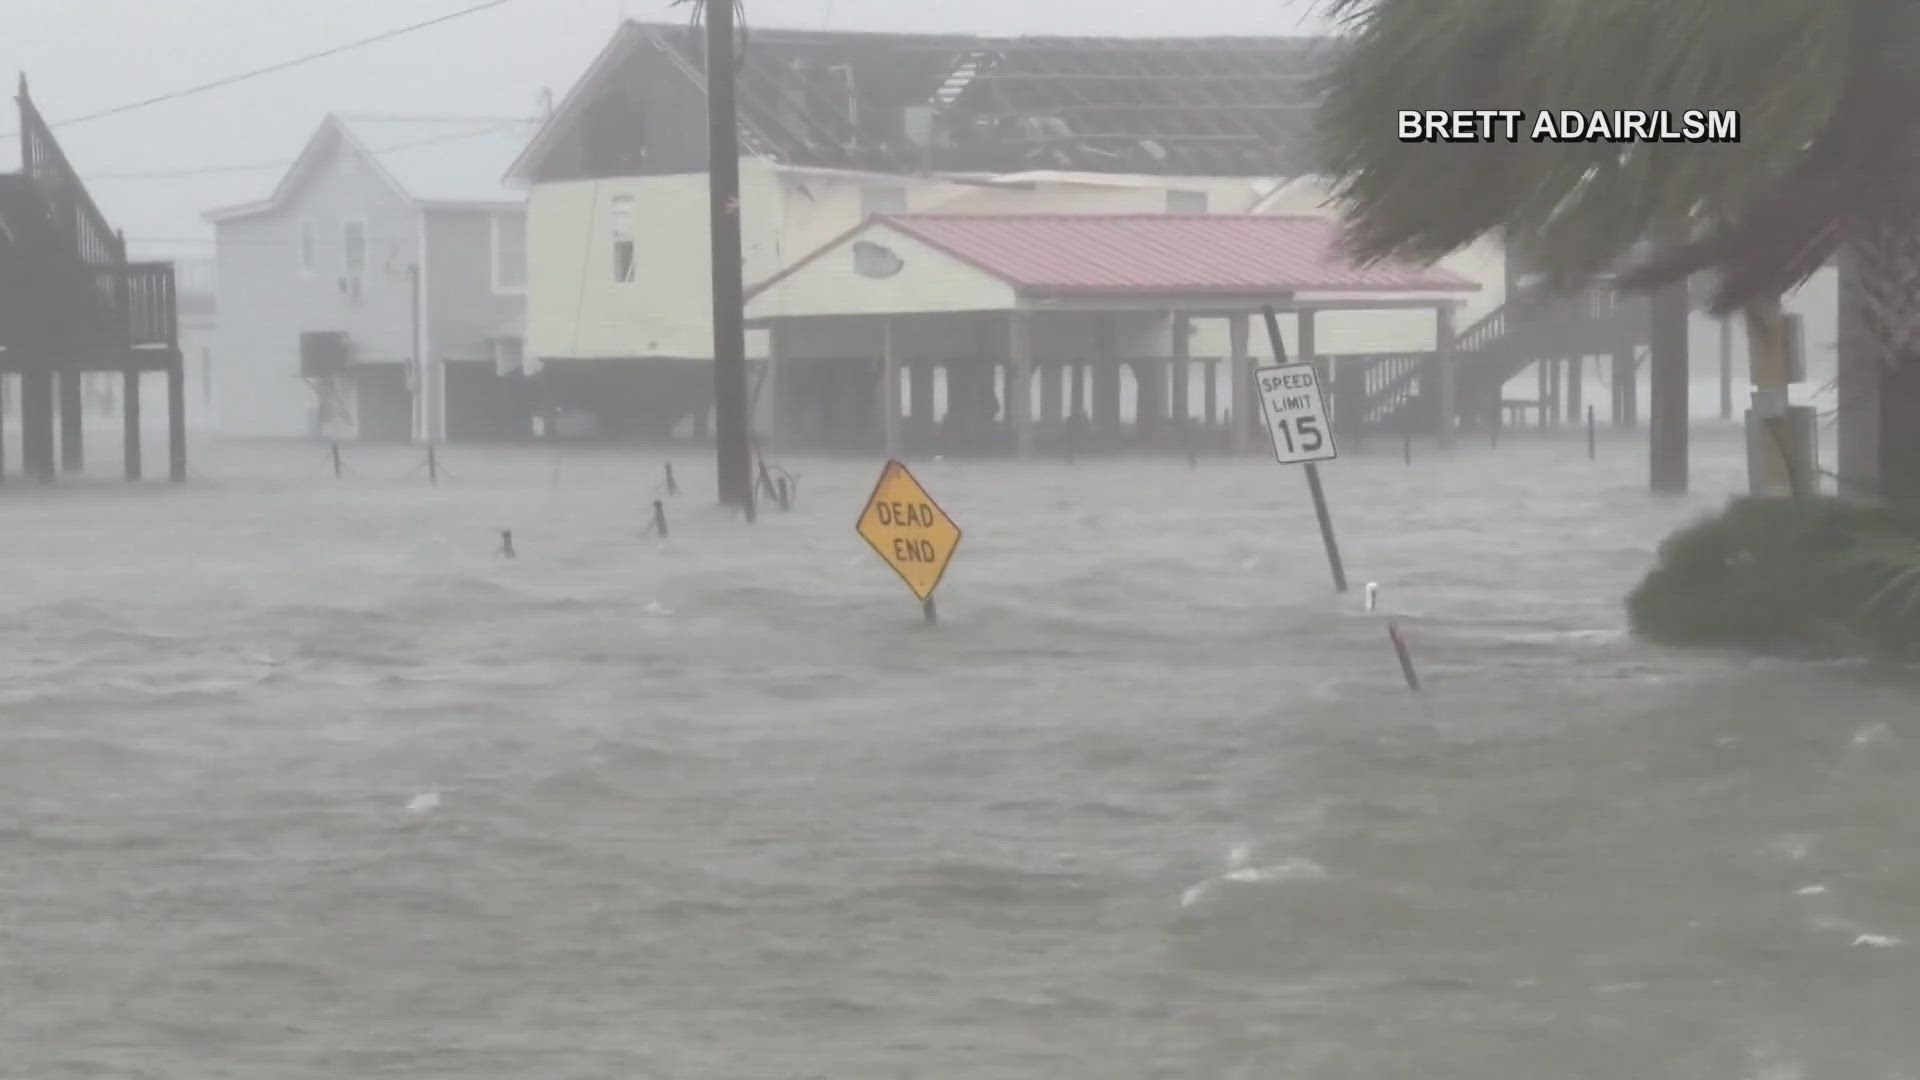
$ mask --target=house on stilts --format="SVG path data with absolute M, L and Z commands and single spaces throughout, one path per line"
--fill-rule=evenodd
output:
M 24 473 L 43 481 L 84 469 L 84 381 L 90 376 L 122 376 L 123 454 L 126 478 L 137 479 L 142 475 L 141 392 L 143 375 L 159 372 L 166 377 L 170 479 L 186 479 L 185 376 L 179 344 L 174 268 L 170 262 L 129 262 L 124 235 L 109 226 L 32 101 L 23 76 L 17 96 L 21 166 L 18 172 L 0 173 L 0 392 L 17 406 Z
M 1239 379 L 1222 391 L 1219 378 L 1271 353 L 1246 321 L 1265 303 L 1283 310 L 1285 349 L 1326 365 L 1346 431 L 1451 432 L 1525 417 L 1547 426 L 1579 412 L 1577 367 L 1589 356 L 1614 357 L 1616 397 L 1629 387 L 1647 338 L 1644 314 L 1602 288 L 1575 298 L 1546 299 L 1493 238 L 1427 268 L 1394 267 L 1372 285 L 1338 254 L 1327 188 L 1317 177 L 1310 135 L 1315 80 L 1337 42 L 1314 38 L 1012 38 L 755 29 L 748 35 L 739 78 L 742 225 L 755 422 L 761 440 L 790 449 L 862 451 L 895 445 L 958 452 L 1041 446 L 1080 430 L 1089 449 L 1170 446 L 1175 438 L 1232 449 L 1256 428 Z M 528 191 L 528 297 L 523 361 L 549 433 L 704 437 L 712 405 L 704 52 L 697 28 L 625 23 L 507 173 Z M 1034 384 L 1028 396 L 1006 394 L 1023 349 Z M 1539 393 L 1516 399 L 1508 388 L 1529 366 L 1540 371 Z M 1142 274 L 1138 288 L 1102 275 L 1099 258 Z M 1080 278 L 1035 268 L 1069 255 L 1082 261 Z

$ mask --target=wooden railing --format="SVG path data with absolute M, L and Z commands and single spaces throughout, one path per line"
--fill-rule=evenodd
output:
M 1420 374 L 1428 354 L 1407 353 L 1341 357 L 1334 362 L 1341 365 L 1352 364 L 1361 369 L 1361 424 L 1366 425 L 1377 424 L 1391 417 L 1418 393 Z
M 114 308 L 124 316 L 116 322 L 126 330 L 128 346 L 164 346 L 176 349 L 178 345 L 177 301 L 174 265 L 166 262 L 138 262 L 105 272 L 118 299 Z
M 20 80 L 17 102 L 19 110 L 22 170 L 48 212 L 51 225 L 62 242 L 84 264 L 104 267 L 125 260 L 124 241 L 108 224 L 55 139 L 50 128 L 31 101 L 24 76 Z

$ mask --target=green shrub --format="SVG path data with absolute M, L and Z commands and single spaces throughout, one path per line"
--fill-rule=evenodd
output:
M 1825 497 L 1803 499 L 1745 498 L 1734 501 L 1724 512 L 1676 532 L 1661 544 L 1656 565 L 1629 597 L 1626 603 L 1634 632 L 1651 640 L 1683 645 L 1730 645 L 1770 652 L 1831 654 L 1856 651 L 1906 659 L 1920 655 L 1920 521 L 1898 511 Z

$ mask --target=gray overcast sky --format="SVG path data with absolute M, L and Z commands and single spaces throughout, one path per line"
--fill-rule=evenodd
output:
M 285 166 L 160 179 L 113 176 L 283 162 L 294 157 L 319 120 L 329 111 L 413 115 L 530 115 L 541 86 L 564 95 L 622 18 L 682 19 L 685 11 L 658 0 L 515 0 L 505 6 L 234 86 L 63 129 L 57 133 L 105 212 L 141 248 L 188 252 L 211 231 L 198 217 L 204 208 L 251 200 L 269 192 Z M 37 103 L 55 121 L 191 86 L 472 6 L 472 0 L 0 0 L 0 72 L 26 71 Z M 1325 32 L 1310 0 L 747 0 L 749 22 L 810 28 L 1017 33 L 1184 34 L 1293 34 Z M 17 169 L 17 140 L 0 139 L 0 170 Z M 14 127 L 10 101 L 1 133 Z

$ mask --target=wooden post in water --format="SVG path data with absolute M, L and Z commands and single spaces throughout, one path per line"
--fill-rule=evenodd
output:
M 1394 648 L 1405 680 L 1410 690 L 1417 692 L 1421 689 L 1420 682 L 1412 661 L 1409 650 L 1401 633 L 1397 622 L 1389 622 L 1388 627 L 1390 640 Z
M 659 538 L 666 539 L 669 534 L 668 524 L 663 502 L 654 499 L 653 503 L 654 517 L 654 531 Z
M 677 495 L 680 491 L 675 477 L 673 464 L 670 460 L 664 465 L 666 489 L 669 495 Z
M 430 441 L 427 447 L 427 455 L 426 462 L 431 484 L 437 485 L 438 473 L 437 457 L 434 445 Z
M 343 478 L 343 464 L 338 440 L 331 442 L 330 450 L 331 463 L 334 477 L 337 481 Z
M 1587 446 L 1589 459 L 1594 461 L 1597 457 L 1596 436 L 1596 421 L 1593 407 L 1589 405 L 1586 409 Z

